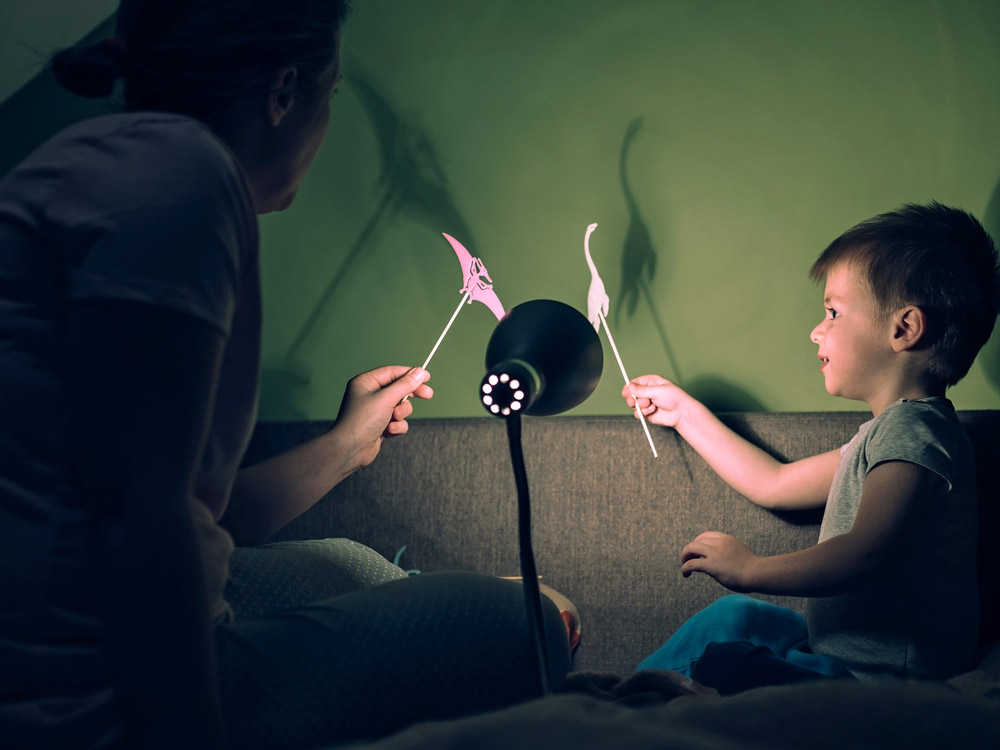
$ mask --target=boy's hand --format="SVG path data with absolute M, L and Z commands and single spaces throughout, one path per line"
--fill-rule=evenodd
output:
M 747 570 L 757 558 L 746 545 L 734 537 L 720 532 L 708 531 L 699 535 L 682 550 L 682 575 L 686 578 L 694 572 L 706 573 L 728 589 L 738 592 L 747 591 Z
M 683 405 L 692 398 L 682 389 L 663 377 L 652 373 L 635 378 L 623 387 L 622 394 L 629 407 L 634 409 L 636 405 L 649 422 L 663 426 L 676 428 L 681 419 Z

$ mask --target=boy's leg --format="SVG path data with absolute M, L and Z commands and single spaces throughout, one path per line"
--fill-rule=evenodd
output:
M 764 646 L 754 644 L 748 641 L 728 641 L 708 644 L 703 654 L 694 662 L 691 676 L 696 682 L 715 688 L 722 696 L 731 695 L 758 687 L 789 684 L 828 678 L 828 675 L 799 666 Z
M 221 693 L 232 745 L 243 748 L 289 745 L 305 746 L 382 736 L 419 720 L 451 717 L 506 706 L 539 695 L 534 653 L 529 638 L 521 584 L 472 573 L 427 573 L 352 593 L 328 601 L 217 627 Z M 543 596 L 550 685 L 557 689 L 568 671 L 570 658 L 565 625 L 555 605 Z
M 741 594 L 730 594 L 720 598 L 691 617 L 673 634 L 663 646 L 641 662 L 636 670 L 659 669 L 675 671 L 687 676 L 692 676 L 691 668 L 711 643 L 735 641 L 748 641 L 757 645 L 763 645 L 773 650 L 781 649 L 785 651 L 807 638 L 804 620 L 793 611 Z
M 694 615 L 658 650 L 640 664 L 638 669 L 670 669 L 681 673 L 726 695 L 765 685 L 785 684 L 826 677 L 851 677 L 850 673 L 834 659 L 808 651 L 808 631 L 804 617 L 793 610 L 741 594 L 732 594 L 723 597 Z

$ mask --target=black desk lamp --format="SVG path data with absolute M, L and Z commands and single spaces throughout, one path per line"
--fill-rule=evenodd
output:
M 518 522 L 520 561 L 529 629 L 538 666 L 540 688 L 543 695 L 548 694 L 547 653 L 542 622 L 540 593 L 531 542 L 530 499 L 521 443 L 520 414 L 544 416 L 561 413 L 583 402 L 597 386 L 603 367 L 603 352 L 598 335 L 586 317 L 571 306 L 552 300 L 533 300 L 514 307 L 499 322 L 488 343 L 485 358 L 487 372 L 481 383 L 479 397 L 488 412 L 506 420 L 511 458 L 518 495 Z

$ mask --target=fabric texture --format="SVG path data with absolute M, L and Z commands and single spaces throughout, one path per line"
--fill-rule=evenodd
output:
M 315 598 L 328 584 L 310 573 L 318 558 L 303 547 L 263 550 L 260 555 L 291 552 L 281 564 L 289 582 L 297 566 L 289 560 L 298 555 L 302 574 L 283 600 L 300 599 L 300 605 L 216 626 L 221 689 L 231 744 L 242 749 L 315 746 L 321 743 L 380 738 L 418 721 L 461 716 L 502 707 L 540 696 L 536 665 L 527 625 L 521 584 L 475 573 L 445 572 L 408 576 L 325 600 Z M 556 606 L 545 596 L 542 600 L 550 685 L 558 688 L 568 671 L 570 656 L 565 625 Z M 355 557 L 353 568 L 374 568 L 366 551 L 340 548 L 337 558 Z M 236 555 L 233 561 L 234 581 L 238 581 L 247 556 Z M 245 607 L 235 590 L 230 596 L 237 614 Z
M 231 607 L 236 620 L 245 620 L 265 614 L 331 598 L 407 577 L 407 573 L 370 548 L 353 540 L 338 538 L 277 542 L 254 547 L 236 547 L 230 559 L 230 573 L 224 596 Z
M 978 644 L 979 599 L 975 540 L 977 536 L 977 507 L 975 469 L 971 444 L 949 401 L 941 397 L 919 400 L 900 400 L 860 427 L 858 434 L 844 447 L 821 526 L 820 541 L 850 531 L 861 499 L 865 478 L 872 469 L 885 461 L 906 461 L 926 468 L 943 479 L 941 491 L 924 498 L 921 506 L 912 509 L 898 531 L 893 548 L 859 590 L 846 595 L 808 599 L 806 608 L 811 650 L 837 658 L 857 677 L 945 679 L 973 667 Z
M 0 550 L 0 736 L 12 744 L 39 742 L 44 746 L 100 746 L 114 740 L 110 666 L 105 655 L 96 586 L 93 499 L 81 497 L 67 451 L 63 349 L 67 311 L 72 300 L 113 299 L 158 306 L 198 318 L 222 332 L 228 339 L 212 431 L 198 476 L 197 495 L 207 506 L 195 509 L 206 559 L 219 561 L 209 583 L 214 611 L 220 618 L 226 611 L 221 596 L 231 539 L 215 525 L 254 424 L 259 352 L 259 304 L 257 226 L 247 183 L 233 155 L 206 127 L 188 118 L 154 113 L 133 113 L 92 119 L 61 132 L 0 180 L 0 529 L 4 535 Z
M 875 684 L 853 681 L 828 680 L 802 685 L 761 688 L 727 698 L 685 696 L 634 706 L 625 702 L 577 694 L 556 695 L 503 710 L 454 721 L 423 723 L 379 742 L 349 746 L 354 750 L 439 750 L 443 748 L 474 748 L 478 750 L 520 750 L 524 748 L 572 748 L 576 750 L 605 750 L 612 747 L 633 750 L 745 750 L 752 747 L 773 750 L 801 750 L 805 748 L 880 750 L 887 748 L 962 748 L 966 750 L 994 750 L 1000 733 L 1000 717 L 995 702 L 965 698 L 938 684 L 893 682 Z
M 742 594 L 729 594 L 719 599 L 692 617 L 657 650 L 638 665 L 637 671 L 653 669 L 673 671 L 716 689 L 725 696 L 757 687 L 799 682 L 826 677 L 850 677 L 850 673 L 836 659 L 811 652 L 808 646 L 808 633 L 804 616 L 789 609 Z

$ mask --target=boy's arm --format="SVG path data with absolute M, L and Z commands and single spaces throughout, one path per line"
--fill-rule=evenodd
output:
M 783 463 L 730 430 L 702 404 L 670 381 L 655 375 L 643 375 L 625 386 L 622 393 L 631 408 L 638 401 L 639 408 L 650 422 L 675 429 L 706 461 L 729 486 L 758 505 L 773 509 L 791 509 L 823 506 L 826 500 L 839 459 L 839 449 L 789 463 Z
M 743 544 L 731 536 L 715 532 L 703 533 L 682 550 L 682 573 L 686 578 L 693 572 L 704 572 L 734 591 L 799 596 L 829 596 L 844 593 L 854 588 L 887 557 L 900 552 L 892 547 L 897 534 L 922 498 L 940 489 L 944 480 L 936 474 L 918 465 L 902 461 L 880 463 L 868 472 L 857 516 L 850 532 L 829 539 L 817 545 L 797 552 L 769 557 L 757 557 Z

